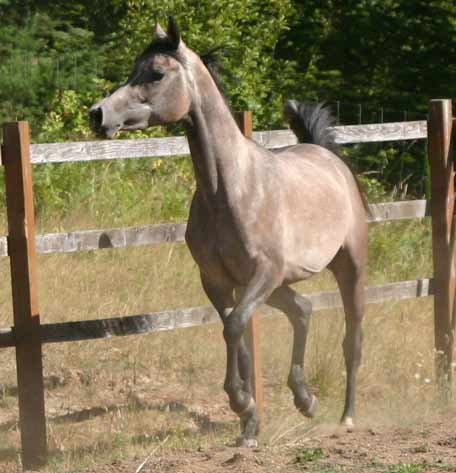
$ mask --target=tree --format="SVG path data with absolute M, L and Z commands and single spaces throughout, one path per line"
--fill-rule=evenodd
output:
M 297 58 L 299 71 L 312 72 L 314 92 L 327 100 L 339 100 L 355 103 L 366 102 L 372 105 L 426 112 L 428 98 L 443 96 L 454 96 L 456 91 L 456 64 L 448 59 L 456 56 L 456 4 L 445 0 L 327 0 L 320 2 L 308 1 L 294 3 L 298 13 L 290 27 L 289 33 L 282 37 L 280 55 Z
M 274 58 L 275 47 L 281 34 L 287 29 L 288 19 L 294 10 L 291 0 L 222 0 L 215 2 L 211 0 L 191 1 L 178 0 L 168 1 L 128 0 L 127 5 L 127 14 L 120 24 L 120 31 L 116 40 L 118 47 L 118 75 L 126 77 L 136 57 L 151 40 L 155 19 L 167 24 L 167 14 L 174 14 L 181 28 L 184 40 L 192 49 L 201 54 L 218 47 L 222 48 L 222 63 L 228 74 L 224 76 L 227 93 L 234 109 L 249 109 L 253 111 L 257 126 L 268 127 L 282 120 L 281 113 L 283 99 L 282 92 L 289 82 L 287 74 L 289 67 L 288 61 Z M 156 11 L 161 13 L 158 17 Z
M 48 4 L 47 10 L 39 7 L 41 2 L 21 1 L 17 6 L 18 10 L 26 13 L 23 18 L 9 13 L 18 11 L 11 8 L 11 3 L 0 5 L 0 16 L 9 19 L 0 26 L 0 101 L 2 105 L 0 112 L 0 121 L 26 119 L 31 122 L 34 134 L 39 131 L 44 117 L 49 111 L 53 99 L 59 91 L 70 89 L 85 92 L 96 88 L 95 79 L 102 74 L 106 60 L 106 45 L 96 44 L 95 33 L 86 28 L 82 17 L 78 24 L 73 18 L 80 12 L 76 4 L 67 9 L 63 8 L 58 12 L 66 11 L 66 14 L 56 14 Z

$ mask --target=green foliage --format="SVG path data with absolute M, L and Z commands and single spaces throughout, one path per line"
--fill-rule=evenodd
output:
M 359 180 L 366 195 L 369 203 L 382 202 L 389 201 L 391 198 L 390 194 L 387 191 L 383 183 L 377 179 L 361 175 L 359 176 Z
M 79 93 L 71 89 L 56 92 L 54 97 L 51 102 L 50 111 L 45 115 L 36 141 L 43 142 L 74 141 L 84 139 L 88 139 L 93 136 L 88 123 L 87 116 L 88 110 L 92 104 L 101 98 L 100 93 L 107 88 L 108 84 L 101 81 L 95 81 L 99 85 L 98 90 L 87 91 Z
M 303 99 L 361 103 L 426 112 L 428 97 L 456 96 L 456 65 L 446 59 L 453 57 L 456 51 L 456 8 L 453 2 L 442 0 L 427 1 L 363 0 L 343 1 L 251 0 L 190 1 L 178 0 L 91 0 L 45 2 L 38 0 L 21 0 L 14 2 L 4 0 L 0 5 L 0 16 L 3 21 L 0 31 L 0 80 L 1 120 L 27 117 L 31 121 L 35 130 L 40 130 L 41 116 L 50 110 L 50 104 L 56 90 L 74 89 L 82 94 L 97 85 L 96 78 L 118 83 L 125 79 L 135 57 L 151 39 L 154 20 L 166 23 L 166 15 L 173 14 L 179 22 L 186 42 L 199 53 L 220 46 L 225 47 L 224 64 L 229 73 L 226 86 L 235 109 L 252 109 L 258 127 L 271 127 L 281 123 L 281 109 L 284 98 L 292 96 Z
M 252 109 L 256 128 L 268 129 L 282 126 L 282 106 L 284 99 L 292 97 L 307 100 L 341 101 L 341 121 L 349 123 L 357 120 L 357 103 L 369 104 L 374 111 L 381 106 L 417 112 L 413 116 L 423 119 L 429 97 L 456 96 L 456 65 L 449 59 L 456 54 L 456 5 L 446 0 L 391 0 L 309 1 L 287 0 L 191 0 L 84 0 L 47 2 L 43 0 L 0 0 L 0 121 L 27 119 L 32 125 L 33 140 L 41 142 L 92 139 L 87 120 L 87 108 L 123 81 L 132 67 L 134 59 L 151 40 L 155 21 L 160 20 L 164 27 L 170 14 L 178 19 L 185 42 L 201 54 L 217 47 L 223 47 L 222 59 L 226 89 L 233 109 Z M 345 147 L 347 158 L 354 163 L 373 201 L 401 198 L 408 194 L 429 197 L 429 182 L 424 149 L 399 145 L 370 145 Z M 39 209 L 43 209 L 47 198 L 52 208 L 60 209 L 68 207 L 73 191 L 75 203 L 85 202 L 90 194 L 86 178 L 94 173 L 104 175 L 104 165 L 116 174 L 118 165 L 96 164 L 91 165 L 55 166 L 36 170 Z M 125 137 L 175 134 L 176 128 L 151 130 L 121 135 Z M 182 213 L 183 198 L 176 195 L 164 206 L 177 215 Z M 143 165 L 129 165 L 122 172 L 139 172 Z M 384 115 L 387 120 L 404 120 L 401 115 Z M 378 121 L 378 115 L 370 111 L 367 120 Z M 129 194 L 120 184 L 121 194 Z
M 118 38 L 121 48 L 119 53 L 122 70 L 119 75 L 126 76 L 131 68 L 133 60 L 152 39 L 153 19 L 158 11 L 162 15 L 158 18 L 165 27 L 167 14 L 173 14 L 181 27 L 186 44 L 200 54 L 218 47 L 224 48 L 223 65 L 229 73 L 225 78 L 228 95 L 234 109 L 253 111 L 256 125 L 262 127 L 269 127 L 282 121 L 281 114 L 283 99 L 283 90 L 288 85 L 287 62 L 274 57 L 275 47 L 282 33 L 287 30 L 289 18 L 295 11 L 291 0 L 231 0 L 190 2 L 182 0 L 167 1 L 163 0 L 129 0 L 127 17 L 121 23 L 121 33 Z
M 295 457 L 294 463 L 299 464 L 303 464 L 309 462 L 311 462 L 325 458 L 325 454 L 322 448 L 303 448 L 298 451 Z
M 400 222 L 390 222 L 371 225 L 369 229 L 369 275 L 373 282 L 378 283 L 388 282 L 390 279 L 389 275 L 393 273 L 398 280 L 407 280 L 433 273 L 430 264 L 432 260 L 431 247 L 431 231 L 430 222 L 425 219 Z
M 38 215 L 43 219 L 57 215 L 61 218 L 73 214 L 87 214 L 102 224 L 107 226 L 172 221 L 184 221 L 188 214 L 188 209 L 194 189 L 193 172 L 188 158 L 164 160 L 145 158 L 110 162 L 70 163 L 66 164 L 52 164 L 34 167 L 34 182 L 35 204 Z
M 36 209 L 39 214 L 58 214 L 62 217 L 72 211 L 88 212 L 101 219 L 104 213 L 110 212 L 114 220 L 127 216 L 130 221 L 134 215 L 138 221 L 148 216 L 149 220 L 160 221 L 182 219 L 186 216 L 186 212 L 193 188 L 193 176 L 189 159 L 166 160 L 137 159 L 124 161 L 56 164 L 34 167 L 34 176 Z M 113 85 L 106 81 L 96 80 L 97 87 L 87 91 L 78 93 L 73 90 L 57 91 L 51 103 L 51 110 L 44 118 L 37 141 L 43 142 L 72 141 L 94 139 L 87 120 L 87 113 L 90 106 L 101 98 Z M 164 134 L 160 128 L 143 131 L 130 132 L 122 135 L 123 138 L 137 138 Z
M 103 65 L 102 48 L 93 45 L 93 33 L 78 27 L 63 23 L 46 14 L 36 13 L 25 19 L 22 28 L 18 29 L 16 25 L 7 25 L 0 28 L 0 55 L 2 59 L 0 67 L 0 100 L 2 104 L 0 115 L 0 121 L 23 119 L 29 120 L 35 133 L 40 130 L 43 117 L 51 108 L 52 98 L 57 90 L 73 89 L 84 91 L 94 89 L 97 85 L 94 80 L 97 69 Z
M 399 463 L 401 464 L 394 465 L 390 467 L 390 473 L 424 473 L 425 469 L 424 469 L 423 465 L 417 464 Z
M 440 96 L 454 96 L 456 66 L 447 60 L 455 55 L 456 8 L 454 2 L 418 0 L 384 0 L 319 1 L 311 0 L 304 2 L 296 2 L 298 11 L 288 33 L 281 41 L 281 53 L 298 60 L 300 69 L 312 68 L 316 95 L 329 100 L 344 100 L 348 102 L 366 102 L 397 107 L 426 111 L 428 98 Z M 436 80 L 435 71 L 440 71 Z

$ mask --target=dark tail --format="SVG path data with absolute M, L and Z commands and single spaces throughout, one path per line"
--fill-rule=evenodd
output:
M 331 113 L 330 109 L 326 107 L 322 103 L 318 104 L 301 103 L 294 100 L 287 100 L 284 107 L 284 114 L 288 121 L 291 128 L 297 137 L 300 143 L 312 143 L 326 148 L 338 155 L 340 154 L 339 149 L 335 141 L 335 133 L 330 127 L 335 126 L 335 120 Z
M 371 215 L 368 203 L 365 194 L 359 181 L 350 163 L 343 157 L 335 140 L 335 132 L 332 128 L 335 124 L 335 120 L 329 108 L 324 106 L 324 104 L 314 104 L 304 103 L 293 100 L 287 100 L 284 107 L 284 114 L 289 123 L 290 127 L 297 137 L 300 143 L 310 143 L 318 145 L 328 149 L 341 158 L 353 174 L 357 186 L 365 209 L 368 215 Z

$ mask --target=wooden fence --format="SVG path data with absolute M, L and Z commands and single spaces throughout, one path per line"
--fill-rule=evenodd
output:
M 36 294 L 36 253 L 64 253 L 184 241 L 185 224 L 164 224 L 135 227 L 35 235 L 31 164 L 40 164 L 127 158 L 176 156 L 190 153 L 185 137 L 48 144 L 30 144 L 28 122 L 7 123 L 3 129 L 2 163 L 5 168 L 8 226 L 8 237 L 0 237 L 0 256 L 10 256 L 14 320 L 14 327 L 0 329 L 0 348 L 15 347 L 16 353 L 23 468 L 36 468 L 45 463 L 47 454 L 42 358 L 42 344 L 138 334 L 196 326 L 217 322 L 218 317 L 212 307 L 195 307 L 122 317 L 48 324 L 41 324 Z M 424 121 L 335 127 L 337 141 L 342 144 L 387 141 L 429 139 L 432 201 L 419 200 L 371 205 L 371 223 L 432 216 L 432 229 L 434 277 L 366 287 L 367 304 L 435 295 L 435 340 L 438 378 L 447 393 L 451 384 L 454 327 L 453 304 L 455 284 L 453 248 L 454 244 L 453 203 L 454 174 L 450 151 L 452 120 L 450 100 L 434 100 L 430 102 L 428 123 Z M 239 123 L 244 133 L 268 148 L 272 149 L 296 143 L 296 137 L 288 130 L 252 132 L 251 115 L 245 111 Z M 308 294 L 316 311 L 342 307 L 341 299 L 337 290 Z M 250 326 L 255 366 L 255 394 L 261 405 L 262 388 L 259 363 L 258 340 L 258 317 Z

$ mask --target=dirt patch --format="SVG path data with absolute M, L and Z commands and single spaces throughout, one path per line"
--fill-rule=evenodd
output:
M 152 457 L 141 469 L 141 473 L 204 473 L 208 472 L 217 473 L 240 472 L 238 473 L 283 472 L 296 468 L 290 464 L 290 459 L 286 452 L 281 452 L 277 449 L 264 448 L 252 449 L 242 449 L 227 447 L 221 447 L 203 451 L 195 451 L 185 450 Z M 117 473 L 136 472 L 142 462 L 137 460 L 136 462 L 124 462 L 101 466 L 95 469 L 91 469 L 86 473 Z
M 153 452 L 149 458 L 114 463 L 87 470 L 87 473 L 117 473 L 136 472 L 143 462 L 140 473 L 226 473 L 230 472 L 249 473 L 289 472 L 298 471 L 321 472 L 329 473 L 342 471 L 347 472 L 362 472 L 366 471 L 399 473 L 456 472 L 456 408 L 422 424 L 411 426 L 358 427 L 352 433 L 338 426 L 320 425 L 313 429 L 306 438 L 301 439 L 292 445 L 285 445 L 274 447 L 265 446 L 255 449 L 243 449 L 231 447 L 215 447 L 205 450 L 182 450 Z

